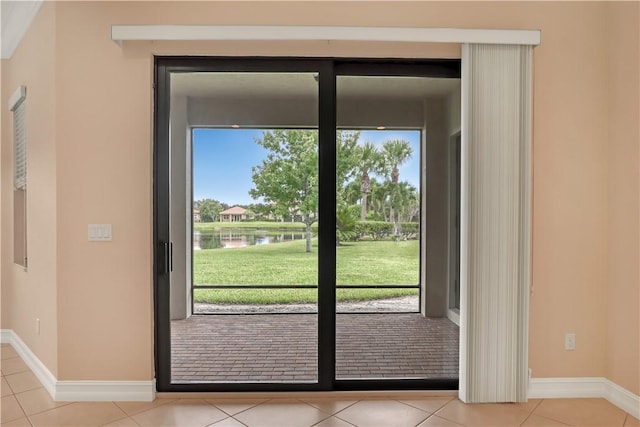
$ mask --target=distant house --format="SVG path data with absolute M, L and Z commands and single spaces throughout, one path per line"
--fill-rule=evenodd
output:
M 193 222 L 201 222 L 201 218 L 200 211 L 199 209 L 193 209 Z
M 247 214 L 248 210 L 238 206 L 235 206 L 221 212 L 220 213 L 220 222 L 238 222 L 247 219 Z

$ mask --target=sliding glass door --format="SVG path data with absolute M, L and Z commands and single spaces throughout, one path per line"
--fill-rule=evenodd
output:
M 446 110 L 446 97 L 455 93 L 459 61 L 426 61 L 418 63 L 292 59 L 157 58 L 156 63 L 155 157 L 156 365 L 159 391 L 269 390 L 328 390 L 366 388 L 457 388 L 457 326 L 426 303 L 426 299 L 448 294 L 448 281 L 428 283 L 427 173 L 429 144 L 438 144 L 450 117 Z M 446 178 L 437 192 L 447 193 Z M 439 256 L 447 263 L 447 251 Z
M 190 98 L 189 110 L 191 135 L 192 231 L 192 316 L 172 320 L 172 382 L 199 382 L 316 383 L 318 378 L 317 353 L 318 244 L 317 240 L 318 194 L 318 87 L 315 73 L 214 73 L 184 73 L 172 76 L 172 96 L 186 96 Z

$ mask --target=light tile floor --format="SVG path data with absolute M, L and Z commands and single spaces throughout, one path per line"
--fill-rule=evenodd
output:
M 524 404 L 465 404 L 452 397 L 429 397 L 414 393 L 398 398 L 401 394 L 396 394 L 394 399 L 374 398 L 358 399 L 351 397 L 317 397 L 300 393 L 297 398 L 245 399 L 176 398 L 162 397 L 152 402 L 53 402 L 34 376 L 11 347 L 3 344 L 1 350 L 1 388 L 0 425 L 5 426 L 148 426 L 284 427 L 289 426 L 316 427 L 459 426 L 640 426 L 639 421 L 603 399 L 534 399 Z

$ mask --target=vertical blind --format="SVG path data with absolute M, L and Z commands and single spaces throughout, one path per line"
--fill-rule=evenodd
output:
M 462 167 L 461 282 L 461 367 L 460 398 L 466 402 L 522 402 L 527 400 L 528 376 L 528 312 L 530 273 L 531 183 L 531 87 L 532 46 L 468 44 L 463 46 L 462 103 Z
M 26 177 L 27 173 L 26 166 L 26 125 L 25 121 L 26 109 L 26 103 L 23 96 L 13 107 L 14 150 L 14 185 L 16 189 L 25 189 L 26 185 Z

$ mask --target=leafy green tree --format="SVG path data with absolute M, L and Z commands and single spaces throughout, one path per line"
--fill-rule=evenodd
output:
M 396 207 L 396 211 L 398 222 L 411 221 L 419 214 L 420 205 L 419 194 L 416 187 L 405 181 L 399 183 L 395 186 L 394 197 L 394 204 Z
M 393 184 L 397 184 L 399 181 L 399 167 L 412 157 L 413 152 L 410 143 L 405 140 L 389 140 L 384 143 L 382 149 L 384 170 L 387 175 L 389 175 Z
M 368 196 L 371 191 L 371 185 L 369 173 L 378 173 L 382 171 L 382 157 L 375 146 L 368 142 L 363 145 L 356 147 L 355 153 L 356 161 L 356 170 L 360 180 L 361 208 L 360 217 L 361 221 L 366 221 L 366 218 L 368 206 Z
M 412 149 L 410 143 L 404 140 L 389 140 L 384 143 L 382 149 L 384 164 L 383 168 L 385 172 L 391 179 L 392 186 L 391 189 L 391 198 L 390 221 L 394 223 L 394 235 L 397 235 L 399 222 L 397 217 L 394 213 L 396 207 L 394 202 L 398 200 L 398 197 L 399 167 L 412 157 Z
M 356 205 L 360 203 L 361 197 L 361 189 L 360 184 L 357 180 L 353 180 L 344 186 L 342 193 L 342 200 L 345 204 L 350 205 Z
M 336 161 L 336 187 L 338 204 L 346 202 L 348 197 L 347 191 L 348 183 L 355 175 L 358 160 L 357 156 L 358 142 L 360 135 L 360 131 L 347 131 L 339 130 L 336 135 L 337 160 Z
M 220 212 L 226 209 L 220 201 L 213 199 L 204 199 L 194 203 L 194 207 L 200 210 L 200 216 L 202 222 L 212 222 L 216 221 L 218 217 Z
M 311 225 L 316 218 L 318 198 L 318 132 L 314 130 L 286 130 L 280 129 L 263 132 L 262 138 L 257 138 L 256 142 L 270 152 L 260 165 L 252 167 L 252 179 L 255 187 L 248 192 L 255 199 L 262 197 L 267 204 L 271 204 L 274 212 L 283 217 L 290 215 L 300 215 L 305 226 L 306 236 L 306 252 L 311 252 Z
M 272 206 L 267 204 L 258 203 L 248 205 L 248 209 L 254 213 L 256 220 L 270 220 L 273 213 Z
M 380 220 L 385 221 L 389 220 L 388 213 L 390 209 L 390 199 L 389 195 L 391 192 L 391 182 L 387 180 L 381 183 L 374 179 L 370 179 L 370 190 L 371 188 L 369 203 L 371 208 L 378 216 Z

